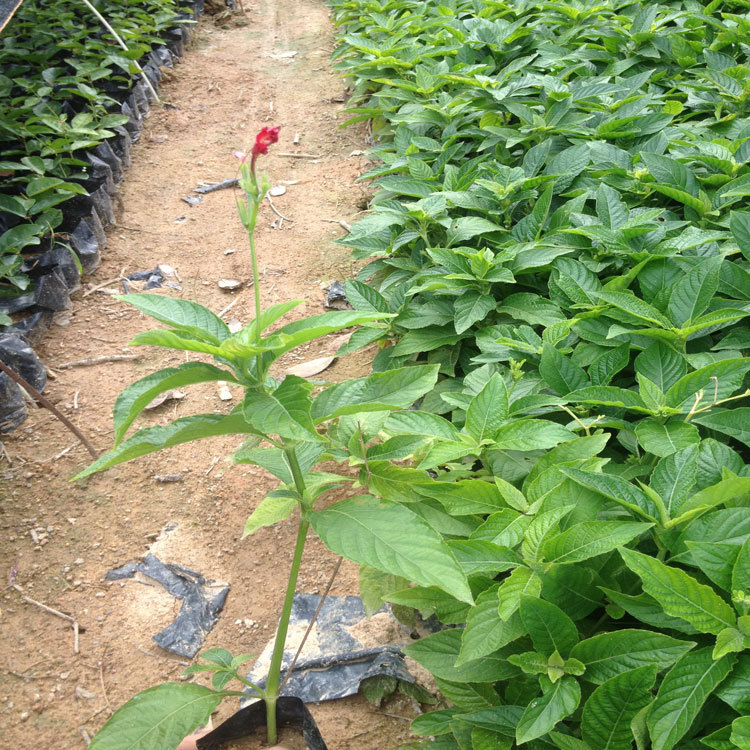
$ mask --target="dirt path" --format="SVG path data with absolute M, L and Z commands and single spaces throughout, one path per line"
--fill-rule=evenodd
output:
M 258 468 L 230 465 L 224 458 L 237 440 L 212 440 L 138 460 L 72 486 L 68 479 L 89 460 L 72 438 L 47 411 L 37 409 L 18 431 L 3 441 L 14 463 L 2 466 L 0 512 L 0 587 L 15 565 L 25 595 L 75 616 L 81 624 L 80 653 L 75 655 L 69 624 L 25 602 L 14 588 L 0 594 L 0 724 L 6 746 L 21 748 L 85 747 L 82 729 L 92 736 L 113 709 L 144 687 L 179 676 L 184 667 L 149 639 L 174 618 L 179 604 L 159 588 L 134 581 L 104 582 L 105 572 L 143 555 L 150 548 L 166 561 L 176 562 L 232 585 L 223 614 L 204 645 L 258 654 L 272 634 L 292 550 L 294 529 L 291 521 L 240 542 L 244 519 L 276 482 Z M 194 46 L 160 90 L 164 99 L 176 107 L 153 109 L 120 192 L 123 207 L 99 272 L 75 295 L 71 324 L 54 329 L 37 351 L 49 366 L 100 355 L 132 352 L 125 344 L 148 324 L 138 313 L 99 291 L 84 296 L 86 290 L 120 275 L 167 264 L 176 268 L 183 291 L 163 291 L 199 301 L 217 312 L 240 297 L 226 317 L 248 322 L 252 308 L 249 253 L 230 189 L 209 194 L 197 207 L 180 201 L 201 181 L 220 181 L 237 172 L 232 150 L 247 148 L 261 125 L 282 124 L 282 140 L 262 164 L 275 183 L 295 181 L 274 204 L 290 220 L 273 230 L 274 213 L 265 205 L 257 239 L 265 304 L 304 297 L 297 316 L 322 312 L 323 286 L 352 274 L 348 251 L 330 242 L 344 230 L 322 219 L 351 219 L 363 207 L 364 191 L 355 181 L 365 164 L 355 152 L 366 147 L 362 131 L 341 130 L 344 85 L 327 64 L 334 41 L 323 0 L 245 0 L 249 25 L 222 30 L 205 18 L 196 34 Z M 185 360 L 182 354 L 143 349 L 143 359 L 60 371 L 47 393 L 102 451 L 112 446 L 111 408 L 118 391 L 139 376 Z M 384 750 L 408 739 L 408 721 L 379 712 L 358 697 L 311 707 L 331 750 L 356 747 Z M 215 385 L 190 388 L 186 399 L 167 403 L 142 417 L 141 426 L 165 423 L 181 415 L 225 409 Z M 300 590 L 315 593 L 324 587 L 336 559 L 312 539 L 304 558 Z M 335 363 L 326 375 L 334 380 L 365 372 L 366 358 L 357 355 Z M 332 593 L 356 593 L 356 570 L 345 564 Z M 225 293 L 216 287 L 219 277 L 243 280 L 241 292 Z M 390 714 L 413 718 L 413 705 L 398 700 L 385 710 Z M 307 360 L 326 350 L 322 343 L 294 356 Z M 158 483 L 156 475 L 183 475 L 176 483 Z M 314 159 L 280 156 L 295 151 L 320 156 Z

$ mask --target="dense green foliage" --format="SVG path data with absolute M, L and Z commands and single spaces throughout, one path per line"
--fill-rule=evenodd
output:
M 331 0 L 342 37 L 335 59 L 355 86 L 354 119 L 371 119 L 379 164 L 370 174 L 380 187 L 373 210 L 344 241 L 369 265 L 346 288 L 355 309 L 275 326 L 297 303 L 273 305 L 237 334 L 199 304 L 155 295 L 130 295 L 124 300 L 168 327 L 138 335 L 133 342 L 211 355 L 215 363 L 191 362 L 149 375 L 126 388 L 115 405 L 115 447 L 79 476 L 195 439 L 230 433 L 245 436 L 235 461 L 260 465 L 281 481 L 248 518 L 246 535 L 299 511 L 299 533 L 275 654 L 279 657 L 308 523 L 331 549 L 361 564 L 361 593 L 369 610 L 391 601 L 401 617 L 435 613 L 444 627 L 406 650 L 434 675 L 448 707 L 419 716 L 412 728 L 426 739 L 409 748 L 572 750 L 730 750 L 750 748 L 750 395 L 746 388 L 750 362 L 750 213 L 743 210 L 750 187 L 746 11 L 732 3 L 542 3 L 501 0 Z M 178 683 L 143 692 L 115 713 L 91 747 L 173 748 L 184 733 L 206 719 L 245 658 L 214 649 L 191 671 L 214 671 L 214 690 Z M 321 387 L 290 375 L 280 382 L 268 374 L 276 358 L 315 337 L 360 324 L 343 351 L 381 341 L 372 375 Z M 126 434 L 146 404 L 166 389 L 217 379 L 244 386 L 244 401 L 230 413 L 197 415 Z M 353 478 L 318 468 L 325 459 L 356 467 L 361 493 L 319 509 L 321 496 Z M 272 667 L 264 698 L 272 715 L 280 671 Z M 259 197 L 252 215 L 239 210 L 252 239 Z
M 373 211 L 342 241 L 369 263 L 347 290 L 356 309 L 395 312 L 375 369 L 422 362 L 438 364 L 443 378 L 418 409 L 365 420 L 366 435 L 345 443 L 370 494 L 421 515 L 439 532 L 462 566 L 475 598 L 472 606 L 406 574 L 415 587 L 365 568 L 362 592 L 376 604 L 381 598 L 436 615 L 451 628 L 422 640 L 408 650 L 433 673 L 453 708 L 425 715 L 414 726 L 436 748 L 558 747 L 563 748 L 747 748 L 750 683 L 750 408 L 745 390 L 750 348 L 750 213 L 744 210 L 750 190 L 750 76 L 746 45 L 750 19 L 742 3 L 530 2 L 507 0 L 331 0 L 342 43 L 333 57 L 355 86 L 354 120 L 371 119 L 378 165 L 368 173 L 379 187 Z M 343 543 L 357 529 L 337 515 L 337 538 L 314 522 L 327 544 L 387 574 L 406 575 Z M 384 335 L 367 327 L 353 337 L 353 346 Z
M 0 235 L 0 296 L 13 296 L 27 289 L 31 280 L 20 272 L 22 249 L 37 245 L 59 227 L 63 219 L 59 205 L 73 196 L 87 193 L 81 182 L 86 181 L 88 163 L 80 158 L 82 152 L 115 135 L 111 128 L 127 121 L 112 94 L 129 89 L 136 69 L 132 63 L 162 41 L 158 35 L 172 24 L 179 3 L 175 0 L 116 0 L 94 3 L 128 44 L 129 52 L 123 51 L 85 5 L 67 0 L 26 0 L 0 36 L 0 173 L 3 183 L 0 192 L 0 210 L 22 220 Z

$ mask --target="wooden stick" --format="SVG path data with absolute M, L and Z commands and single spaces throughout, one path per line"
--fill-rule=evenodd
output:
M 122 49 L 128 53 L 129 49 L 126 44 L 110 24 L 92 4 L 87 0 L 81 0 L 87 7 L 98 19 L 113 36 Z M 140 73 L 143 81 L 151 93 L 156 103 L 161 101 L 145 72 L 137 60 L 132 60 L 135 66 Z
M 225 314 L 229 311 L 236 305 L 240 298 L 238 295 L 237 297 L 217 314 L 217 317 L 221 318 Z
M 310 622 L 303 637 L 292 661 L 285 677 L 279 688 L 279 694 L 291 677 L 294 668 L 321 609 L 328 595 L 338 573 L 341 565 L 343 561 L 343 557 L 339 557 L 325 590 Z
M 4 372 L 13 380 L 24 389 L 43 406 L 54 414 L 85 446 L 94 459 L 99 457 L 98 453 L 79 429 L 63 414 L 45 397 L 35 389 L 22 377 L 9 368 L 0 360 L 0 370 Z
M 79 654 L 79 625 L 75 618 L 60 611 L 43 604 L 25 595 L 22 588 L 17 584 L 12 584 L 14 589 L 21 593 L 21 597 L 24 601 L 37 607 L 72 624 L 74 633 L 74 653 Z
M 90 366 L 102 363 L 121 361 L 132 361 L 141 359 L 143 355 L 137 354 L 132 355 L 107 355 L 79 360 L 61 364 L 54 367 L 59 370 L 69 369 L 74 367 L 85 366 Z
M 348 232 L 351 232 L 351 227 L 348 223 L 343 220 L 335 219 L 329 219 L 323 218 L 319 220 L 326 222 L 338 224 Z
M 276 208 L 274 204 L 270 195 L 267 195 L 266 197 L 274 213 L 282 219 L 290 222 L 294 222 L 287 217 L 283 216 Z
M 109 713 L 111 714 L 113 713 L 110 702 L 108 698 L 104 681 L 103 672 L 103 663 L 100 659 L 99 664 L 99 676 L 104 698 L 106 702 Z
M 305 153 L 278 152 L 277 152 L 276 153 L 277 156 L 288 157 L 292 158 L 313 159 L 318 159 L 322 158 L 322 155 L 316 155 Z
M 82 294 L 83 299 L 84 298 L 97 291 L 121 280 L 121 276 L 118 276 L 100 284 L 95 287 L 91 288 Z

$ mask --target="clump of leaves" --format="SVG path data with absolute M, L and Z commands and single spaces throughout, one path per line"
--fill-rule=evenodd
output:
M 0 129 L 2 190 L 0 194 L 0 214 L 9 214 L 8 228 L 0 234 L 0 297 L 16 296 L 27 291 L 32 281 L 21 271 L 23 250 L 42 244 L 45 237 L 52 237 L 64 218 L 58 206 L 74 196 L 88 193 L 81 183 L 87 179 L 88 162 L 81 160 L 81 153 L 116 135 L 112 128 L 127 122 L 127 116 L 110 112 L 117 102 L 111 95 L 118 89 L 128 90 L 137 71 L 133 63 L 162 41 L 158 35 L 172 24 L 180 6 L 175 0 L 154 0 L 138 5 L 121 0 L 107 3 L 106 15 L 128 40 L 129 52 L 122 51 L 86 7 L 61 0 L 50 2 L 24 2 L 0 37 Z
M 374 368 L 425 362 L 438 365 L 442 378 L 418 410 L 388 415 L 374 440 L 347 446 L 370 492 L 423 515 L 441 534 L 468 576 L 476 600 L 472 607 L 422 583 L 401 590 L 372 572 L 362 578 L 365 595 L 436 614 L 450 628 L 415 643 L 408 651 L 434 674 L 451 708 L 425 715 L 413 725 L 431 747 L 645 748 L 742 747 L 747 746 L 749 642 L 747 511 L 750 497 L 747 316 L 750 312 L 750 215 L 742 205 L 750 183 L 747 54 L 740 40 L 749 23 L 746 12 L 719 12 L 717 3 L 543 3 L 332 0 L 341 35 L 335 59 L 354 87 L 353 121 L 369 118 L 378 137 L 370 177 L 379 188 L 371 212 L 341 241 L 369 263 L 346 289 L 355 309 L 392 312 Z M 376 341 L 377 330 L 357 334 Z

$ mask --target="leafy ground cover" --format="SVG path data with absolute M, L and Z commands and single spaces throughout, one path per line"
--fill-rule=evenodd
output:
M 367 174 L 379 188 L 373 211 L 342 241 L 369 264 L 346 288 L 357 310 L 397 314 L 386 328 L 363 328 L 348 347 L 380 340 L 376 371 L 418 362 L 438 365 L 442 380 L 415 410 L 367 416 L 356 435 L 342 435 L 346 453 L 361 467 L 361 482 L 393 511 L 420 514 L 443 538 L 469 580 L 473 606 L 434 585 L 415 585 L 404 565 L 355 548 L 356 529 L 339 513 L 323 511 L 312 524 L 332 548 L 362 562 L 362 591 L 375 607 L 382 599 L 437 615 L 449 628 L 413 644 L 409 654 L 432 672 L 453 708 L 428 714 L 413 724 L 433 748 L 646 748 L 750 748 L 750 512 L 750 409 L 746 387 L 750 342 L 750 214 L 744 209 L 750 191 L 747 47 L 748 14 L 741 3 L 549 3 L 493 1 L 332 0 L 341 40 L 334 59 L 354 85 L 353 121 L 371 119 L 378 165 Z
M 60 205 L 76 195 L 86 195 L 89 163 L 83 159 L 84 152 L 116 134 L 111 130 L 129 120 L 120 112 L 116 95 L 128 92 L 137 69 L 133 63 L 163 41 L 160 36 L 173 24 L 179 5 L 175 0 L 152 0 L 137 3 L 122 1 L 97 4 L 130 48 L 123 51 L 86 6 L 62 0 L 42 3 L 26 0 L 0 38 L 0 176 L 4 177 L 0 197 L 0 270 L 0 296 L 13 297 L 27 290 L 32 282 L 22 271 L 22 251 L 50 237 L 64 221 Z

